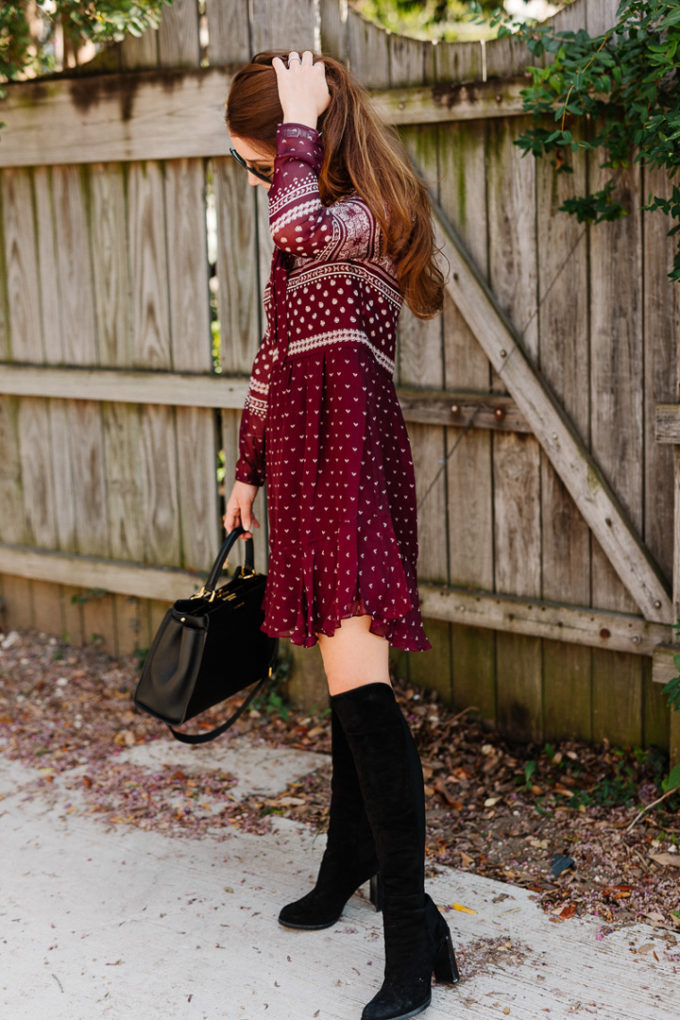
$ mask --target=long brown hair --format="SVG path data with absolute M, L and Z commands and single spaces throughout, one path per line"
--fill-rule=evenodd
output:
M 412 168 L 395 129 L 385 124 L 372 109 L 368 94 L 342 63 L 332 58 L 315 54 L 314 61 L 323 59 L 331 102 L 320 118 L 318 126 L 323 132 L 324 153 L 319 182 L 321 201 L 328 205 L 354 192 L 364 199 L 379 223 L 385 239 L 386 251 L 394 261 L 400 290 L 406 303 L 418 318 L 430 318 L 442 308 L 444 277 L 436 263 L 431 210 L 427 189 Z M 234 134 L 269 149 L 276 149 L 276 127 L 283 119 L 272 58 L 279 56 L 287 63 L 287 52 L 267 51 L 258 54 L 234 76 L 226 106 L 227 126 Z

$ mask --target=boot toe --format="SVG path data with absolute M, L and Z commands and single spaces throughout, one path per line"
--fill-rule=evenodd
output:
M 424 1011 L 431 1004 L 431 992 L 429 987 L 423 990 L 422 998 L 413 995 L 405 996 L 393 987 L 383 989 L 364 1007 L 361 1020 L 408 1020 Z
M 338 909 L 336 904 L 319 903 L 319 898 L 310 893 L 299 900 L 286 905 L 280 911 L 278 921 L 282 926 L 301 930 L 320 930 L 332 926 L 341 917 L 342 907 Z

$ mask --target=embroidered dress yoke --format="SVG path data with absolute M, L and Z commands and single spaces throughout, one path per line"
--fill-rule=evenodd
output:
M 262 629 L 271 635 L 290 637 L 293 643 L 312 647 L 319 633 L 331 635 L 345 617 L 370 614 L 372 632 L 387 638 L 394 647 L 412 651 L 430 648 L 420 614 L 416 579 L 417 527 L 415 482 L 410 444 L 393 382 L 397 322 L 402 302 L 391 260 L 383 254 L 380 227 L 365 202 L 355 194 L 329 206 L 322 205 L 317 182 L 322 160 L 321 134 L 305 125 L 286 123 L 278 126 L 274 179 L 269 192 L 270 225 L 275 246 L 270 279 L 265 290 L 266 332 L 255 360 L 241 423 L 236 479 L 255 485 L 267 484 L 270 531 L 270 557 Z

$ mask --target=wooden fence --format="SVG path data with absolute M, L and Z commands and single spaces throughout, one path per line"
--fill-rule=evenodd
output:
M 680 749 L 680 727 L 665 707 L 659 684 L 671 675 L 671 624 L 678 617 L 680 505 L 678 374 L 679 289 L 667 279 L 673 253 L 663 217 L 640 212 L 642 199 L 669 183 L 642 166 L 618 174 L 630 216 L 591 229 L 556 211 L 565 198 L 599 179 L 596 160 L 577 154 L 572 175 L 555 176 L 548 162 L 523 158 L 513 142 L 528 123 L 519 96 L 531 58 L 517 41 L 433 45 L 384 33 L 333 0 L 207 0 L 203 17 L 195 0 L 175 0 L 158 31 L 109 49 L 79 74 L 11 86 L 0 113 L 0 232 L 0 375 L 0 582 L 7 625 L 36 626 L 76 641 L 99 641 L 118 654 L 145 648 L 167 600 L 188 587 L 209 562 L 220 533 L 219 466 L 232 479 L 239 414 L 262 327 L 261 297 L 271 251 L 265 200 L 226 155 L 223 105 L 232 72 L 254 52 L 267 47 L 315 47 L 348 62 L 387 119 L 396 125 L 436 198 L 438 238 L 450 266 L 445 313 L 427 324 L 403 314 L 396 379 L 412 442 L 420 493 L 420 590 L 432 652 L 394 656 L 395 667 L 462 708 L 473 704 L 484 718 L 520 740 L 574 736 Z M 613 24 L 617 0 L 577 1 L 555 20 L 596 34 Z

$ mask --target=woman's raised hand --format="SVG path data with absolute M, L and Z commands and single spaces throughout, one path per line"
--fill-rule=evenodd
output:
M 278 93 L 283 112 L 284 122 L 300 123 L 316 129 L 318 116 L 329 106 L 330 96 L 325 75 L 325 67 L 322 61 L 313 62 L 312 51 L 305 50 L 301 56 L 295 51 L 291 51 L 288 60 L 288 69 L 280 58 L 274 58 L 272 64 L 277 76 Z

